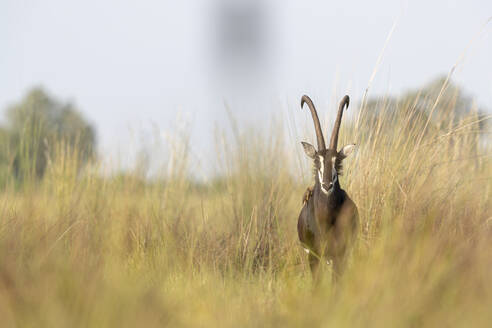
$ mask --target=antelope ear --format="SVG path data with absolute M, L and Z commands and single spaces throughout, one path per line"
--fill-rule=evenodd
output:
M 339 153 L 340 157 L 343 159 L 347 157 L 352 153 L 355 148 L 355 144 L 350 144 L 345 146 L 344 146 Z
M 313 145 L 310 144 L 305 142 L 301 142 L 302 145 L 307 156 L 313 159 L 315 158 L 316 152 L 316 151 Z

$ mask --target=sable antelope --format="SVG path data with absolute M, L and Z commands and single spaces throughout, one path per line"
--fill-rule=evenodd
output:
M 341 275 L 346 264 L 347 254 L 357 235 L 359 220 L 357 208 L 355 204 L 340 186 L 338 177 L 341 173 L 343 160 L 354 150 L 356 144 L 350 144 L 337 151 L 338 136 L 344 107 L 349 107 L 349 97 L 345 96 L 340 103 L 334 127 L 331 136 L 329 148 L 326 148 L 319 120 L 314 104 L 308 96 L 304 95 L 301 100 L 301 109 L 305 102 L 309 107 L 314 123 L 317 139 L 318 151 L 310 143 L 302 142 L 303 147 L 307 156 L 314 160 L 313 169 L 315 184 L 306 191 L 303 200 L 303 206 L 298 221 L 298 233 L 300 241 L 308 254 L 311 272 L 315 281 L 319 281 L 319 263 L 321 259 L 331 260 L 333 264 L 333 277 L 334 281 Z

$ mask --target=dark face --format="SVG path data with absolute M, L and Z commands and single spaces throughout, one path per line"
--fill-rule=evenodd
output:
M 330 149 L 317 152 L 314 158 L 314 164 L 316 171 L 316 177 L 320 183 L 321 189 L 325 194 L 327 194 L 332 191 L 333 186 L 334 186 L 338 179 L 338 174 L 336 168 L 337 161 L 338 155 L 336 151 Z
M 311 144 L 303 142 L 302 143 L 306 154 L 313 159 L 316 178 L 319 182 L 323 193 L 327 194 L 332 191 L 338 180 L 338 172 L 341 168 L 342 160 L 346 158 L 351 153 L 356 146 L 352 144 L 343 147 L 339 152 L 333 149 L 328 149 L 317 151 L 315 149 Z

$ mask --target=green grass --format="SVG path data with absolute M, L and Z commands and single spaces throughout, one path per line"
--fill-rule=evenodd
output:
M 330 280 L 329 267 L 325 267 L 323 283 L 317 289 L 313 287 L 305 255 L 297 240 L 296 226 L 303 193 L 309 182 L 298 177 L 309 177 L 309 168 L 299 145 L 300 137 L 285 138 L 283 130 L 276 125 L 263 133 L 240 128 L 231 140 L 217 135 L 217 155 L 222 176 L 200 186 L 187 178 L 189 162 L 187 142 L 174 144 L 172 162 L 165 176 L 150 183 L 142 179 L 138 171 L 113 177 L 99 176 L 99 163 L 92 163 L 80 172 L 74 151 L 60 143 L 42 180 L 18 186 L 11 179 L 0 194 L 0 313 L 1 327 L 150 327 L 157 326 L 266 327 L 304 327 L 309 326 L 360 327 L 488 327 L 492 324 L 492 174 L 490 145 L 480 143 L 475 114 L 470 114 L 458 123 L 440 126 L 413 111 L 411 105 L 397 114 L 389 113 L 382 102 L 379 117 L 368 119 L 363 111 L 357 125 L 348 119 L 343 122 L 339 144 L 357 142 L 357 154 L 347 159 L 341 183 L 359 207 L 361 228 L 356 249 L 347 272 L 335 290 Z

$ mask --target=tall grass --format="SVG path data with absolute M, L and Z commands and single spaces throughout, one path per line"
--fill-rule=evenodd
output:
M 362 110 L 357 120 L 344 120 L 339 143 L 357 142 L 357 153 L 347 160 L 341 183 L 358 205 L 362 223 L 357 248 L 349 268 L 336 290 L 327 275 L 321 286 L 314 291 L 305 255 L 297 241 L 296 225 L 306 181 L 300 181 L 297 166 L 301 150 L 298 141 L 292 144 L 278 123 L 265 132 L 238 127 L 232 136 L 217 132 L 216 151 L 220 176 L 200 184 L 188 179 L 190 161 L 187 135 L 177 134 L 165 176 L 147 181 L 138 170 L 111 177 L 101 176 L 98 162 L 79 168 L 76 150 L 61 142 L 49 156 L 49 165 L 41 181 L 30 187 L 8 183 L 0 196 L 0 316 L 2 327 L 88 327 L 216 326 L 231 327 L 288 326 L 381 327 L 490 326 L 492 319 L 492 173 L 490 143 L 480 141 L 478 117 L 473 113 L 456 123 L 439 124 L 418 111 L 409 103 L 395 112 L 382 99 L 377 116 Z

